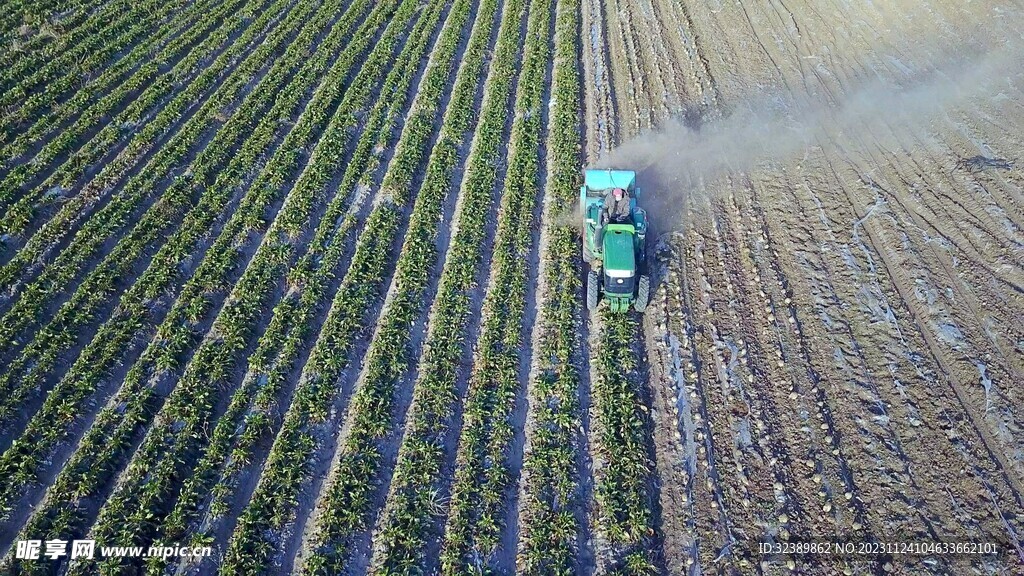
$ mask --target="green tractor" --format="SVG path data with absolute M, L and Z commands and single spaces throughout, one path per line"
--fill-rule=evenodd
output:
M 587 281 L 587 306 L 591 311 L 596 309 L 601 298 L 607 301 L 612 312 L 626 313 L 631 306 L 638 312 L 644 312 L 649 301 L 650 281 L 645 272 L 645 238 L 648 226 L 646 212 L 637 206 L 640 190 L 636 183 L 635 171 L 617 170 L 585 170 L 585 183 L 581 189 L 580 203 L 584 219 L 583 256 L 589 267 Z M 605 208 L 605 197 L 616 188 L 624 190 L 629 197 L 629 217 L 612 222 Z

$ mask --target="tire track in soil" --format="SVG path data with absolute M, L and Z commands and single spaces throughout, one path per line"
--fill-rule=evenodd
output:
M 697 27 L 691 11 L 684 1 L 666 0 L 654 0 L 656 11 L 666 15 L 667 21 L 677 21 L 676 34 L 666 33 L 674 53 L 673 61 L 686 63 L 688 68 L 687 75 L 690 81 L 688 93 L 692 94 L 689 105 L 698 106 L 697 110 L 684 108 L 686 117 L 689 123 L 706 114 L 713 116 L 720 115 L 720 109 L 723 105 L 719 84 L 712 70 L 707 54 L 708 49 Z
M 777 482 L 780 480 L 784 480 L 784 478 L 780 478 L 778 474 L 781 474 L 776 467 L 776 471 L 774 473 L 776 477 L 776 481 L 774 485 L 776 489 L 776 496 L 781 495 L 784 497 L 785 487 L 785 482 Z M 749 560 L 741 559 L 740 562 L 745 563 L 741 566 L 749 566 Z M 679 364 L 678 360 L 673 363 L 675 365 L 675 369 L 678 370 L 679 368 Z M 707 72 L 707 65 L 706 61 L 702 61 L 701 65 L 702 64 Z M 750 338 L 750 329 L 745 331 L 749 333 L 745 335 L 749 337 L 748 341 L 752 341 Z M 754 373 L 748 376 L 753 382 L 755 378 L 754 377 Z M 716 363 L 722 363 L 721 359 L 715 359 Z M 692 420 L 689 424 L 691 433 L 692 433 Z M 743 501 L 749 503 L 749 499 L 744 497 Z M 741 360 L 745 365 L 746 360 L 745 356 Z M 773 431 L 777 438 L 778 430 Z M 755 353 L 754 358 L 756 359 L 760 356 Z M 730 292 L 732 291 L 732 287 L 730 283 L 729 286 Z M 718 229 L 716 226 L 716 237 L 718 234 Z M 667 340 L 666 343 L 671 344 L 672 342 Z M 694 80 L 697 81 L 696 75 L 694 75 Z M 691 361 L 690 365 L 692 366 L 695 364 Z M 786 518 L 786 516 L 781 516 L 778 518 Z M 740 281 L 739 286 L 742 287 L 742 283 Z M 748 411 L 750 411 L 750 407 L 748 404 Z M 706 73 L 707 76 L 710 76 L 710 73 Z M 778 450 L 778 447 L 776 445 L 775 450 Z M 670 363 L 666 363 L 662 365 L 664 366 Z M 775 458 L 772 458 L 773 463 L 775 460 Z M 743 340 L 741 339 L 738 341 L 743 342 Z M 740 352 L 745 352 L 745 349 L 744 350 Z M 723 246 L 720 242 L 720 246 Z M 672 408 L 675 408 L 674 404 Z M 733 362 L 735 359 L 733 357 Z M 696 375 L 696 372 L 693 373 Z M 746 346 L 742 346 L 745 348 Z M 685 543 L 684 545 L 683 547 L 685 547 Z M 692 563 L 692 559 L 690 562 Z M 650 323 L 647 324 L 650 325 Z M 678 346 L 678 340 L 677 343 Z M 677 432 L 678 435 L 678 429 Z M 792 508 L 791 511 L 792 514 Z
M 652 126 L 656 125 L 659 119 L 669 118 L 678 107 L 679 97 L 685 93 L 674 90 L 670 91 L 668 87 L 673 84 L 673 80 L 676 76 L 672 70 L 661 43 L 654 40 L 663 37 L 663 31 L 658 20 L 652 20 L 653 7 L 650 1 L 644 2 L 628 2 L 620 12 L 628 13 L 628 33 L 629 42 L 637 51 L 635 55 L 639 57 L 638 68 L 647 88 L 646 93 L 649 104 L 648 112 Z
M 899 332 L 898 338 L 911 337 L 924 339 L 923 346 L 914 346 L 907 350 L 927 349 L 935 366 L 925 367 L 929 372 L 939 374 L 949 384 L 962 411 L 971 425 L 985 449 L 986 455 L 979 454 L 975 463 L 990 459 L 999 469 L 998 475 L 1008 484 L 1010 500 L 1020 506 L 1022 490 L 1018 473 L 1007 460 L 996 439 L 992 437 L 983 417 L 979 416 L 973 407 L 978 403 L 970 400 L 970 393 L 961 376 L 950 367 L 950 359 L 944 355 L 935 338 L 920 319 L 922 315 L 913 305 L 906 287 L 912 284 L 905 278 L 902 266 L 891 262 L 893 256 L 888 250 L 879 253 L 878 246 L 886 247 L 892 244 L 884 241 L 877 230 L 873 233 L 868 226 L 870 221 L 863 223 L 868 237 L 868 248 L 878 256 L 886 273 L 882 277 L 895 293 L 895 300 L 909 315 L 914 330 L 907 333 Z M 854 201 L 850 199 L 850 206 L 859 222 L 865 220 L 867 216 L 854 209 Z M 942 395 L 932 401 L 949 400 Z M 848 187 L 844 185 L 848 200 L 851 194 Z M 920 362 L 928 364 L 927 358 L 920 358 Z M 927 389 L 935 389 L 937 383 Z M 933 452 L 923 451 L 929 455 Z
M 1006 258 L 1006 246 L 1015 244 L 1019 249 L 1024 243 L 1008 235 L 997 238 L 992 230 L 999 228 L 972 193 L 954 197 L 942 190 L 963 188 L 953 181 L 951 170 L 943 169 L 954 162 L 949 157 L 944 163 L 930 154 L 928 159 L 933 161 L 933 170 L 927 170 L 918 156 L 910 156 L 914 175 L 908 175 L 896 165 L 871 162 L 893 175 L 893 188 L 878 188 L 888 204 L 901 210 L 902 214 L 894 214 L 900 230 L 912 229 L 924 238 L 923 250 L 913 249 L 912 253 L 921 264 L 905 269 L 931 271 L 936 269 L 953 282 L 952 286 L 939 296 L 959 329 L 966 332 L 966 346 L 974 342 L 989 342 L 980 346 L 981 350 L 970 355 L 976 365 L 982 358 L 995 364 L 999 379 L 1008 382 L 1021 381 L 1021 360 L 1008 353 L 985 323 L 993 317 L 1001 317 L 1011 310 L 1024 308 L 1022 268 Z M 1010 313 L 1011 318 L 1002 318 L 1000 332 L 1014 342 L 1024 339 L 1024 323 Z M 975 248 L 970 236 L 979 237 L 988 233 L 1002 252 L 994 258 L 986 258 L 986 242 L 979 248 Z M 954 223 L 961 233 L 960 242 L 941 225 L 945 222 Z M 1004 296 L 986 278 L 999 281 L 1012 291 Z M 920 146 L 904 146 L 904 150 L 930 149 L 919 139 Z M 917 234 L 910 236 L 904 234 L 904 243 L 916 244 Z M 1008 270 L 1017 273 L 1018 279 L 1008 278 L 998 272 Z M 897 157 L 894 152 L 879 144 L 882 151 L 889 157 Z M 928 174 L 946 174 L 941 180 L 932 179 Z M 964 223 L 971 219 L 975 220 L 975 226 L 967 227 Z M 1003 393 L 997 393 L 997 400 L 1008 400 Z M 906 191 L 908 194 L 890 194 L 895 191 Z M 959 252 L 965 258 L 958 258 L 953 251 Z M 935 242 L 928 230 L 935 231 Z M 922 313 L 922 317 L 930 317 L 931 313 Z M 1002 306 L 992 306 L 997 301 Z M 893 137 L 899 133 L 893 129 Z
M 910 221 L 900 225 L 917 229 L 925 238 L 924 255 L 913 247 L 914 242 L 903 232 L 903 242 L 906 249 L 902 252 L 893 252 L 887 247 L 893 244 L 884 244 L 888 257 L 899 259 L 906 254 L 917 255 L 916 260 L 922 263 L 916 265 L 912 262 L 902 262 L 895 268 L 890 265 L 886 267 L 889 272 L 897 274 L 906 269 L 918 271 L 914 283 L 919 286 L 922 281 L 928 283 L 927 278 L 921 279 L 920 274 L 931 274 L 930 270 L 940 269 L 945 277 L 953 280 L 953 288 L 959 298 L 947 298 L 947 307 L 956 308 L 962 306 L 962 302 L 967 301 L 968 311 L 953 314 L 972 325 L 974 320 L 983 317 L 979 309 L 979 302 L 973 297 L 973 292 L 960 274 L 955 273 L 948 260 L 942 252 L 936 249 L 934 243 L 929 240 L 927 232 L 924 232 L 924 226 L 930 226 L 940 235 L 940 240 L 948 243 L 959 244 L 936 226 L 943 221 L 958 223 L 973 219 L 977 222 L 976 230 L 991 234 L 990 228 L 999 229 L 992 221 L 983 217 L 988 213 L 980 209 L 974 210 L 964 207 L 963 202 L 969 203 L 975 198 L 970 194 L 955 198 L 941 192 L 945 184 L 950 184 L 955 189 L 959 186 L 952 180 L 952 174 L 945 169 L 944 162 L 935 158 L 934 146 L 929 145 L 918 137 L 911 136 L 911 145 L 902 144 L 905 150 L 922 149 L 926 152 L 926 157 L 937 165 L 935 170 L 929 170 L 922 166 L 920 155 L 911 155 L 910 159 L 913 167 L 917 168 L 917 179 L 912 183 L 901 168 L 906 166 L 876 161 L 872 163 L 872 173 L 879 167 L 888 172 L 896 172 L 894 180 L 901 181 L 903 190 L 909 190 L 912 194 L 897 195 L 871 181 L 868 185 L 875 188 L 876 196 L 883 193 L 890 202 L 901 209 Z M 971 326 L 967 341 L 985 341 L 986 336 L 996 352 L 996 358 L 1012 358 L 999 349 L 999 345 L 986 326 Z M 934 218 L 930 221 L 922 221 L 919 215 L 922 201 L 925 208 L 940 207 L 946 218 Z M 928 317 L 928 313 L 913 304 L 914 301 L 900 294 L 900 298 L 911 314 L 918 317 Z M 952 151 L 956 147 L 949 142 L 948 131 L 942 131 L 936 134 L 942 144 L 947 144 Z M 983 381 L 986 377 L 984 365 L 978 360 L 983 354 L 977 353 L 974 357 L 973 363 L 977 366 Z M 936 350 L 936 345 L 929 343 L 936 360 L 943 371 L 948 372 L 941 364 L 941 350 Z M 886 123 L 892 138 L 900 140 L 900 131 L 890 123 Z M 976 275 L 971 285 L 983 289 L 987 286 L 982 277 Z M 907 197 L 916 199 L 919 204 L 912 209 L 901 199 Z M 929 330 L 923 324 L 917 321 L 916 326 L 922 331 L 925 338 L 930 338 Z M 889 155 L 895 157 L 881 142 L 871 142 Z M 969 230 L 964 230 L 963 240 L 971 245 L 971 235 Z M 983 250 L 979 250 L 974 254 L 968 254 L 969 260 L 980 261 L 979 254 Z M 1012 364 L 1009 368 L 1008 379 L 1016 379 L 1015 368 Z M 932 173 L 939 175 L 946 174 L 946 178 L 931 178 L 925 175 Z M 1017 485 L 1017 491 L 1019 495 L 1019 478 L 1013 479 L 1013 471 L 1009 479 Z M 929 253 L 938 261 L 938 265 L 927 262 Z M 932 192 L 933 202 L 929 202 L 922 194 Z M 954 214 L 951 209 L 957 207 L 962 209 L 963 215 Z M 916 187 L 915 181 L 922 181 L 928 184 L 922 188 Z M 960 368 L 960 373 L 972 371 L 974 366 Z M 1000 451 L 994 449 L 989 451 L 999 460 Z M 1009 238 L 995 238 L 997 242 L 1004 245 Z M 964 409 L 970 411 L 970 404 L 963 402 Z M 902 286 L 909 286 L 906 280 L 901 278 Z M 985 352 L 985 359 L 991 358 L 993 354 Z M 998 298 L 997 294 L 988 294 L 988 298 Z M 945 358 L 949 362 L 956 362 L 957 358 Z M 982 424 L 977 424 L 979 431 L 983 433 Z M 1001 372 L 1002 366 L 997 366 L 996 373 Z M 988 405 L 989 398 L 986 392 L 985 404 Z M 1012 425 L 1012 413 L 1008 413 Z M 959 323 L 959 327 L 964 327 L 964 323 Z M 969 336 L 972 331 L 975 337 Z M 915 286 L 915 294 L 919 294 Z M 939 298 L 944 295 L 940 291 Z M 1005 468 L 1007 463 L 1001 462 Z M 866 173 L 861 168 L 860 173 Z M 978 333 L 984 333 L 979 338 Z M 905 288 L 899 292 L 906 292 Z M 989 273 L 993 272 L 990 268 Z
M 654 73 L 661 82 L 662 88 L 661 101 L 666 108 L 657 118 L 658 123 L 666 117 L 683 117 L 688 122 L 694 121 L 695 115 L 684 107 L 684 103 L 689 103 L 697 99 L 691 87 L 685 82 L 686 76 L 680 67 L 680 62 L 690 61 L 679 56 L 679 37 L 672 34 L 666 27 L 671 20 L 679 16 L 673 12 L 671 16 L 664 13 L 664 8 L 658 0 L 646 0 L 639 8 L 644 17 L 643 27 L 638 31 L 638 35 L 645 40 L 654 61 Z
M 947 298 L 947 306 L 958 307 L 961 301 L 967 301 L 968 312 L 957 316 L 967 321 L 983 317 L 979 309 L 979 304 L 967 282 L 954 272 L 948 260 L 941 251 L 937 250 L 924 231 L 926 226 L 934 230 L 944 239 L 962 249 L 961 242 L 957 242 L 937 227 L 944 221 L 958 225 L 966 220 L 975 220 L 978 224 L 976 229 L 988 235 L 999 229 L 988 217 L 988 212 L 976 204 L 970 208 L 963 205 L 976 200 L 972 193 L 955 198 L 941 191 L 947 183 L 954 189 L 958 188 L 945 164 L 952 164 L 935 159 L 934 143 L 925 142 L 918 133 L 902 136 L 902 131 L 885 119 L 881 119 L 890 133 L 889 138 L 902 145 L 905 151 L 922 150 L 929 160 L 935 161 L 934 170 L 927 170 L 921 164 L 921 155 L 908 154 L 909 161 L 917 170 L 915 182 L 925 182 L 924 188 L 911 183 L 897 164 L 875 161 L 871 163 L 872 169 L 869 173 L 874 172 L 880 167 L 887 171 L 895 171 L 898 178 L 912 194 L 901 196 L 889 195 L 890 199 L 901 206 L 914 227 L 925 236 L 925 248 L 939 261 L 939 265 L 925 269 L 941 268 L 946 278 L 952 279 L 957 298 Z M 804 57 L 798 60 L 805 77 L 813 75 L 826 87 L 828 83 L 816 69 L 804 64 L 814 51 L 804 42 L 799 46 L 793 45 Z M 987 329 L 980 326 L 973 333 L 983 332 L 983 337 L 967 338 L 974 341 L 988 339 L 994 348 L 996 358 L 1008 358 L 1011 363 L 1013 356 L 1006 353 Z M 989 274 L 1000 275 L 986 262 L 987 273 L 980 276 L 975 275 L 970 285 L 983 289 L 987 285 L 983 278 Z M 922 208 L 933 210 L 933 207 L 939 207 L 945 216 L 922 221 L 919 216 Z M 951 151 L 956 147 L 949 143 L 947 130 L 934 133 L 941 143 L 949 145 Z M 1011 364 L 1007 380 L 1014 381 L 1019 380 L 1019 370 Z M 898 156 L 877 139 L 873 144 L 893 158 Z M 912 198 L 918 201 L 913 210 L 905 206 L 901 198 Z M 964 242 L 972 245 L 970 230 L 965 230 L 962 237 Z M 950 206 L 962 208 L 962 214 L 956 215 L 950 212 Z M 970 260 L 979 261 L 983 250 L 977 250 Z M 1004 245 L 1013 238 L 995 238 L 998 244 Z M 986 299 L 999 300 L 998 293 L 988 293 Z M 992 354 L 978 354 L 973 362 L 978 365 L 980 356 L 990 358 Z M 923 195 L 930 192 L 935 201 L 930 203 Z M 931 178 L 928 174 L 945 175 L 945 177 Z M 912 141 L 911 145 L 902 144 L 908 139 Z M 904 234 L 904 246 L 909 241 Z M 787 9 L 790 19 L 794 16 Z
M 867 220 L 868 214 L 862 214 L 855 207 L 854 192 L 844 185 L 852 214 L 860 220 L 868 237 L 868 247 L 878 256 L 897 295 L 896 300 L 909 314 L 913 325 L 924 339 L 935 363 L 938 372 L 946 375 L 957 396 L 987 445 L 991 454 L 999 461 L 1018 495 L 1022 494 L 1020 472 L 1007 462 L 997 440 L 992 437 L 984 418 L 971 407 L 980 403 L 987 406 L 990 400 L 986 394 L 983 402 L 971 402 L 967 400 L 971 395 L 963 380 L 963 370 L 957 372 L 951 363 L 960 359 L 961 351 L 951 358 L 944 353 L 931 330 L 924 328 L 929 324 L 921 321 L 929 315 L 913 304 L 920 299 L 910 299 L 908 286 L 919 284 L 905 279 L 905 269 L 930 271 L 928 264 L 896 265 L 890 261 L 895 258 L 905 260 L 908 255 L 917 256 L 918 251 L 912 249 L 895 254 L 888 247 L 895 243 L 883 241 L 884 230 L 871 230 L 878 227 L 877 219 Z M 911 225 L 921 229 L 922 221 L 914 216 L 914 211 L 908 209 L 897 195 L 887 188 L 881 186 L 870 177 L 858 176 L 875 194 L 875 205 L 896 206 L 906 213 Z M 970 325 L 967 339 L 975 341 L 986 339 L 976 335 L 985 331 Z M 956 301 L 969 300 L 968 295 L 963 294 L 954 280 L 954 291 L 962 297 L 953 299 L 951 305 L 956 306 Z M 976 318 L 977 311 L 968 303 L 970 310 L 959 315 L 964 319 Z M 953 326 L 955 330 L 968 329 L 963 321 Z M 946 268 L 946 277 L 958 278 L 951 268 Z M 859 174 L 865 173 L 851 162 L 851 168 Z M 977 363 L 981 353 L 967 360 Z M 976 336 L 970 339 L 972 332 Z M 886 250 L 879 251 L 880 246 Z
M 758 306 L 751 306 L 747 305 L 746 308 L 751 309 L 758 309 L 759 311 L 760 307 Z M 742 282 L 736 282 L 736 284 L 742 287 L 745 284 Z M 785 488 L 785 484 L 781 482 L 775 485 L 777 486 L 780 484 Z M 687 222 L 688 221 L 692 220 L 692 218 L 687 218 Z M 755 358 L 756 357 L 760 355 L 755 354 Z M 704 61 L 704 62 L 706 66 L 706 61 Z

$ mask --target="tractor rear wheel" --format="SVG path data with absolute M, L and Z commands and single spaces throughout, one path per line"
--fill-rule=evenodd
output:
M 598 290 L 599 290 L 597 273 L 592 270 L 588 272 L 587 283 L 587 308 L 592 311 L 597 309 L 598 304 Z
M 650 281 L 648 276 L 641 275 L 639 281 L 637 297 L 634 303 L 634 307 L 637 312 L 643 313 L 645 310 L 649 302 L 650 290 Z

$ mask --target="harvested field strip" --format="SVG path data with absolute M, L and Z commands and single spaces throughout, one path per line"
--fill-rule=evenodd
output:
M 614 98 L 616 111 L 623 116 L 618 120 L 626 127 L 620 127 L 621 132 L 620 136 L 638 134 L 652 127 L 653 117 L 646 86 L 648 80 L 639 70 L 641 56 L 635 44 L 636 39 L 632 32 L 632 22 L 630 18 L 631 3 L 620 4 L 619 0 L 602 0 L 604 24 L 609 44 L 605 47 L 606 61 L 609 66 L 609 80 L 616 85 L 616 89 L 609 91 Z
M 802 518 L 797 518 L 797 523 L 811 526 L 815 534 L 839 534 L 852 528 L 854 523 L 863 525 L 863 509 L 859 502 L 852 501 L 857 492 L 848 471 L 848 465 L 841 454 L 834 454 L 831 443 L 834 433 L 824 413 L 818 412 L 819 425 L 811 426 L 811 404 L 820 407 L 799 382 L 800 377 L 808 374 L 807 360 L 799 343 L 793 341 L 793 336 L 800 336 L 796 317 L 788 287 L 777 268 L 772 269 L 775 282 L 768 282 L 757 268 L 757 262 L 772 263 L 777 259 L 753 257 L 767 248 L 768 237 L 763 228 L 757 228 L 757 211 L 751 208 L 740 209 L 736 196 L 730 196 L 732 219 L 736 226 L 733 244 L 743 247 L 730 261 L 741 263 L 752 274 L 751 281 L 735 284 L 756 287 L 759 295 L 749 294 L 746 299 L 753 302 L 748 317 L 755 318 L 773 330 L 774 334 L 765 330 L 753 331 L 747 338 L 765 348 L 774 348 L 773 353 L 752 354 L 751 358 L 766 358 L 760 373 L 755 375 L 755 384 L 762 386 L 767 382 L 789 382 L 789 387 L 774 385 L 759 393 L 766 398 L 773 398 L 775 406 L 782 406 L 792 401 L 801 407 L 795 411 L 775 412 L 770 420 L 787 422 L 782 430 L 771 430 L 772 438 L 784 437 L 785 444 L 776 448 L 786 455 L 783 460 L 795 480 L 780 478 L 782 485 L 795 485 L 795 497 L 802 502 Z M 817 386 L 817 375 L 810 374 L 810 392 L 820 398 L 823 393 Z M 747 220 L 756 225 L 749 230 L 743 224 L 743 214 L 748 214 Z M 753 304 L 759 297 L 764 306 Z M 742 278 L 738 269 L 733 277 Z M 822 439 L 818 435 L 820 431 L 826 432 Z M 810 493 L 816 493 L 817 498 L 810 497 Z M 846 506 L 845 514 L 839 506 Z
M 584 156 L 590 161 L 596 160 L 610 151 L 618 137 L 618 123 L 614 99 L 611 88 L 612 76 L 608 52 L 606 23 L 603 16 L 601 0 L 585 0 L 582 4 L 582 12 L 581 35 L 583 39 L 581 50 L 583 57 L 584 98 L 586 113 L 587 139 Z
M 533 363 L 531 370 L 524 463 L 520 484 L 519 521 L 520 534 L 517 550 L 517 570 L 527 573 L 587 573 L 592 570 L 587 549 L 585 503 L 579 496 L 580 472 L 577 465 L 586 449 L 586 439 L 580 437 L 579 375 L 577 366 L 580 350 L 575 341 L 575 328 L 581 313 L 576 230 L 561 220 L 562 215 L 575 208 L 577 193 L 577 168 L 579 164 L 581 95 L 580 74 L 577 68 L 580 22 L 579 3 L 557 2 L 552 94 L 555 104 L 552 108 L 547 144 L 548 156 L 547 188 L 544 199 L 540 289 L 542 306 L 535 329 Z
M 654 339 L 649 345 L 653 371 L 661 375 L 660 386 L 655 386 L 654 418 L 658 439 L 658 465 L 661 482 L 662 528 L 664 532 L 667 570 L 683 572 L 697 566 L 719 565 L 724 572 L 737 571 L 740 565 L 736 558 L 726 552 L 736 544 L 738 534 L 723 492 L 721 460 L 716 453 L 724 447 L 716 446 L 710 431 L 711 420 L 706 391 L 709 383 L 702 370 L 696 343 L 700 338 L 693 314 L 692 290 L 684 290 L 688 269 L 686 255 L 670 248 L 659 253 L 658 261 L 666 266 L 658 274 L 666 285 L 655 292 L 653 304 L 656 314 L 648 314 L 648 331 Z
M 894 383 L 898 383 L 897 388 L 903 390 L 902 399 L 894 402 L 883 397 L 877 404 L 867 406 L 869 415 L 875 413 L 870 418 L 877 421 L 879 413 L 890 417 L 897 423 L 908 423 L 913 427 L 919 427 L 921 422 L 928 417 L 927 411 L 923 410 L 928 405 L 912 401 L 904 393 L 917 387 L 912 384 L 915 379 L 924 379 L 931 380 L 935 378 L 920 367 L 914 368 L 909 372 L 900 373 L 899 365 L 903 362 L 895 357 L 887 361 L 893 373 Z M 892 443 L 903 442 L 899 458 L 906 461 L 908 480 L 915 486 L 928 484 L 921 477 L 927 478 L 932 473 L 948 469 L 950 465 L 943 463 L 935 463 L 923 466 L 913 466 L 917 479 L 910 475 L 911 460 L 932 459 L 941 454 L 936 451 L 913 447 L 918 443 L 917 436 L 929 433 L 919 428 L 912 433 L 900 434 L 902 441 L 894 439 Z M 915 508 L 922 510 L 930 517 L 948 508 L 950 500 L 921 489 L 918 493 L 911 491 L 909 496 L 915 500 Z M 868 509 L 869 524 L 877 531 L 883 535 L 891 532 L 893 515 L 884 520 L 874 517 L 878 513 L 877 506 Z M 952 528 L 952 523 L 924 520 L 927 524 L 935 526 L 929 529 L 945 530 L 947 526 Z M 878 345 L 872 342 L 873 335 L 861 334 L 858 339 L 866 339 L 865 349 L 875 349 Z M 829 324 L 833 325 L 843 316 L 830 311 L 826 317 Z M 857 422 L 861 429 L 861 436 L 865 436 L 867 419 L 858 417 Z M 869 487 L 864 481 L 857 482 L 865 490 L 876 491 L 880 488 L 873 483 Z M 868 443 L 871 458 L 877 459 L 881 454 Z M 855 317 L 844 321 L 845 326 L 856 326 Z M 867 501 L 875 501 L 878 497 L 869 493 L 862 498 Z M 854 478 L 856 478 L 861 467 L 854 460 Z M 816 327 L 800 323 L 801 329 L 812 330 Z M 907 487 L 898 487 L 900 493 L 908 493 Z M 842 272 L 834 271 L 832 276 L 839 278 Z M 831 289 L 841 288 L 842 284 L 834 284 Z M 928 504 L 936 495 L 940 500 Z M 841 290 L 837 294 L 840 299 L 845 296 Z M 928 386 L 933 388 L 937 384 L 933 381 Z M 936 438 L 931 444 L 941 443 Z M 846 434 L 848 438 L 857 437 L 856 433 L 852 436 Z M 839 442 L 834 452 L 838 452 Z M 892 482 L 886 482 L 882 485 L 887 485 Z M 894 477 L 899 477 L 895 472 Z M 893 434 L 899 434 L 898 430 Z M 904 410 L 908 411 L 903 415 Z
M 920 428 L 920 423 L 923 419 L 932 417 L 926 404 L 912 401 L 907 406 L 910 412 L 910 421 L 918 423 L 916 433 L 904 436 L 906 444 L 908 450 L 912 449 L 917 441 L 915 436 L 927 436 L 929 432 Z M 934 495 L 923 491 L 918 506 L 931 511 L 932 514 L 936 514 L 946 509 L 951 501 L 957 506 L 957 502 L 964 496 L 958 495 L 956 499 L 942 497 L 945 495 Z M 926 478 L 934 473 L 938 473 L 950 466 L 944 462 L 934 462 L 929 465 L 915 467 L 919 474 Z M 823 416 L 829 416 L 827 420 L 822 424 L 822 428 L 829 427 L 829 434 L 825 440 L 833 441 L 834 435 L 832 431 L 834 427 L 833 421 L 837 420 L 831 417 L 831 410 L 823 411 Z M 896 382 L 900 382 L 899 387 L 907 386 L 903 391 L 910 390 L 912 378 L 908 375 L 893 374 L 897 378 Z M 940 452 L 918 449 L 909 452 L 911 456 L 918 459 L 914 454 L 928 454 L 930 459 L 940 456 Z M 851 496 L 847 498 L 855 505 L 869 499 L 867 496 L 860 496 L 859 491 L 851 491 L 847 495 L 857 494 L 856 500 Z M 935 523 L 935 529 L 943 532 L 954 528 L 954 524 L 950 522 Z M 814 328 L 798 321 L 794 310 L 792 318 L 794 318 L 793 324 L 797 326 L 801 331 Z M 903 421 L 905 417 L 897 416 L 896 406 L 888 408 L 896 421 Z M 937 437 L 929 441 L 921 439 L 933 445 L 937 445 L 942 442 Z M 836 449 L 832 452 L 840 455 L 839 447 L 841 443 L 835 442 Z M 851 464 L 844 462 L 842 470 L 849 470 Z M 917 377 L 926 377 L 925 372 L 919 372 Z M 842 457 L 844 461 L 851 456 L 844 453 Z M 890 365 L 895 367 L 897 361 L 893 359 Z M 932 498 L 938 496 L 938 501 L 931 502 Z M 882 532 L 884 528 L 877 528 L 877 524 L 875 524 L 877 530 Z M 942 420 L 940 416 L 934 415 L 935 419 Z M 933 382 L 928 385 L 933 387 L 937 384 Z M 843 475 L 851 475 L 851 472 L 847 471 Z M 903 395 L 904 401 L 910 399 Z M 860 486 L 864 486 L 864 482 L 859 482 Z M 855 469 L 853 476 L 857 476 Z M 834 318 L 829 321 L 834 322 Z M 978 486 L 979 491 L 982 486 Z
M 795 399 L 795 390 L 786 396 L 784 387 L 778 384 L 789 379 L 787 357 L 751 320 L 755 319 L 770 326 L 776 322 L 771 305 L 759 306 L 752 293 L 745 293 L 744 286 L 759 286 L 758 280 L 746 281 L 739 267 L 731 264 L 743 262 L 743 250 L 731 254 L 731 246 L 742 244 L 725 237 L 733 222 L 739 222 L 738 211 L 727 215 L 724 205 L 711 206 L 713 213 L 711 234 L 719 254 L 705 259 L 704 265 L 712 279 L 706 287 L 714 286 L 711 309 L 731 312 L 723 324 L 719 313 L 716 320 L 708 320 L 715 347 L 724 355 L 724 348 L 729 350 L 730 359 L 715 357 L 721 379 L 723 367 L 728 379 L 722 385 L 729 390 L 729 403 L 742 402 L 743 407 L 732 412 L 740 414 L 740 438 L 737 442 L 744 450 L 754 453 L 753 458 L 737 471 L 738 480 L 749 487 L 757 512 L 774 513 L 775 517 L 754 519 L 769 525 L 779 523 L 779 531 L 809 530 L 815 534 L 836 534 L 833 517 L 842 501 L 833 494 L 820 490 L 822 464 L 817 457 L 795 457 L 804 441 L 793 434 L 808 427 L 807 423 L 793 420 L 781 427 L 791 416 L 776 409 L 774 402 L 787 403 Z M 749 302 L 745 310 L 738 310 L 734 302 Z M 753 445 L 744 433 L 758 439 Z M 773 500 L 777 503 L 773 508 L 769 503 Z M 767 346 L 776 348 L 768 353 Z M 771 493 L 765 489 L 773 485 Z
M 397 382 L 404 376 L 408 360 L 401 351 L 409 348 L 410 324 L 420 314 L 422 295 L 429 281 L 429 273 L 437 258 L 431 246 L 438 222 L 425 216 L 431 208 L 427 201 L 439 202 L 448 188 L 447 177 L 452 157 L 434 156 L 413 212 L 414 220 L 422 212 L 425 221 L 411 224 L 397 267 L 395 292 L 390 295 L 369 351 L 364 373 L 352 400 L 348 426 L 334 474 L 328 482 L 313 542 L 314 550 L 304 565 L 311 571 L 331 570 L 332 566 L 341 567 L 350 551 L 344 541 L 363 526 L 374 488 L 370 481 L 380 473 L 384 458 L 379 446 L 391 432 Z M 462 283 L 473 277 L 472 270 L 485 232 L 483 223 L 491 203 L 496 175 L 495 162 L 502 139 L 517 57 L 515 50 L 519 44 L 520 24 L 525 11 L 520 1 L 506 4 L 485 91 L 485 96 L 460 192 L 459 203 L 447 263 L 459 267 L 470 267 L 452 277 Z M 458 337 L 458 316 L 446 317 L 443 311 L 435 310 L 431 322 L 445 326 L 446 336 Z M 445 265 L 440 290 L 455 290 L 448 278 L 449 264 Z M 444 141 L 445 133 L 442 126 L 442 139 L 435 147 L 435 152 L 454 145 Z M 463 300 L 461 306 L 448 312 L 466 314 Z M 450 298 L 445 306 L 459 304 L 460 300 Z M 453 354 L 441 347 L 436 353 Z

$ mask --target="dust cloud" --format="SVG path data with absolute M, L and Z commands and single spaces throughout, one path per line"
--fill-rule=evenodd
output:
M 636 169 L 643 192 L 643 201 L 659 234 L 684 227 L 682 206 L 688 195 L 707 192 L 714 181 L 728 174 L 766 168 L 825 152 L 842 157 L 862 151 L 868 143 L 881 145 L 897 153 L 903 153 L 895 134 L 915 134 L 928 142 L 929 125 L 950 110 L 982 98 L 994 104 L 1019 98 L 1024 52 L 1019 41 L 1006 40 L 997 48 L 949 58 L 938 64 L 932 62 L 926 71 L 912 72 L 894 59 L 889 59 L 903 73 L 896 78 L 877 77 L 858 86 L 844 85 L 844 93 L 819 99 L 778 94 L 760 95 L 741 105 L 732 105 L 728 117 L 703 121 L 694 126 L 674 121 L 654 132 L 624 143 L 590 167 Z

